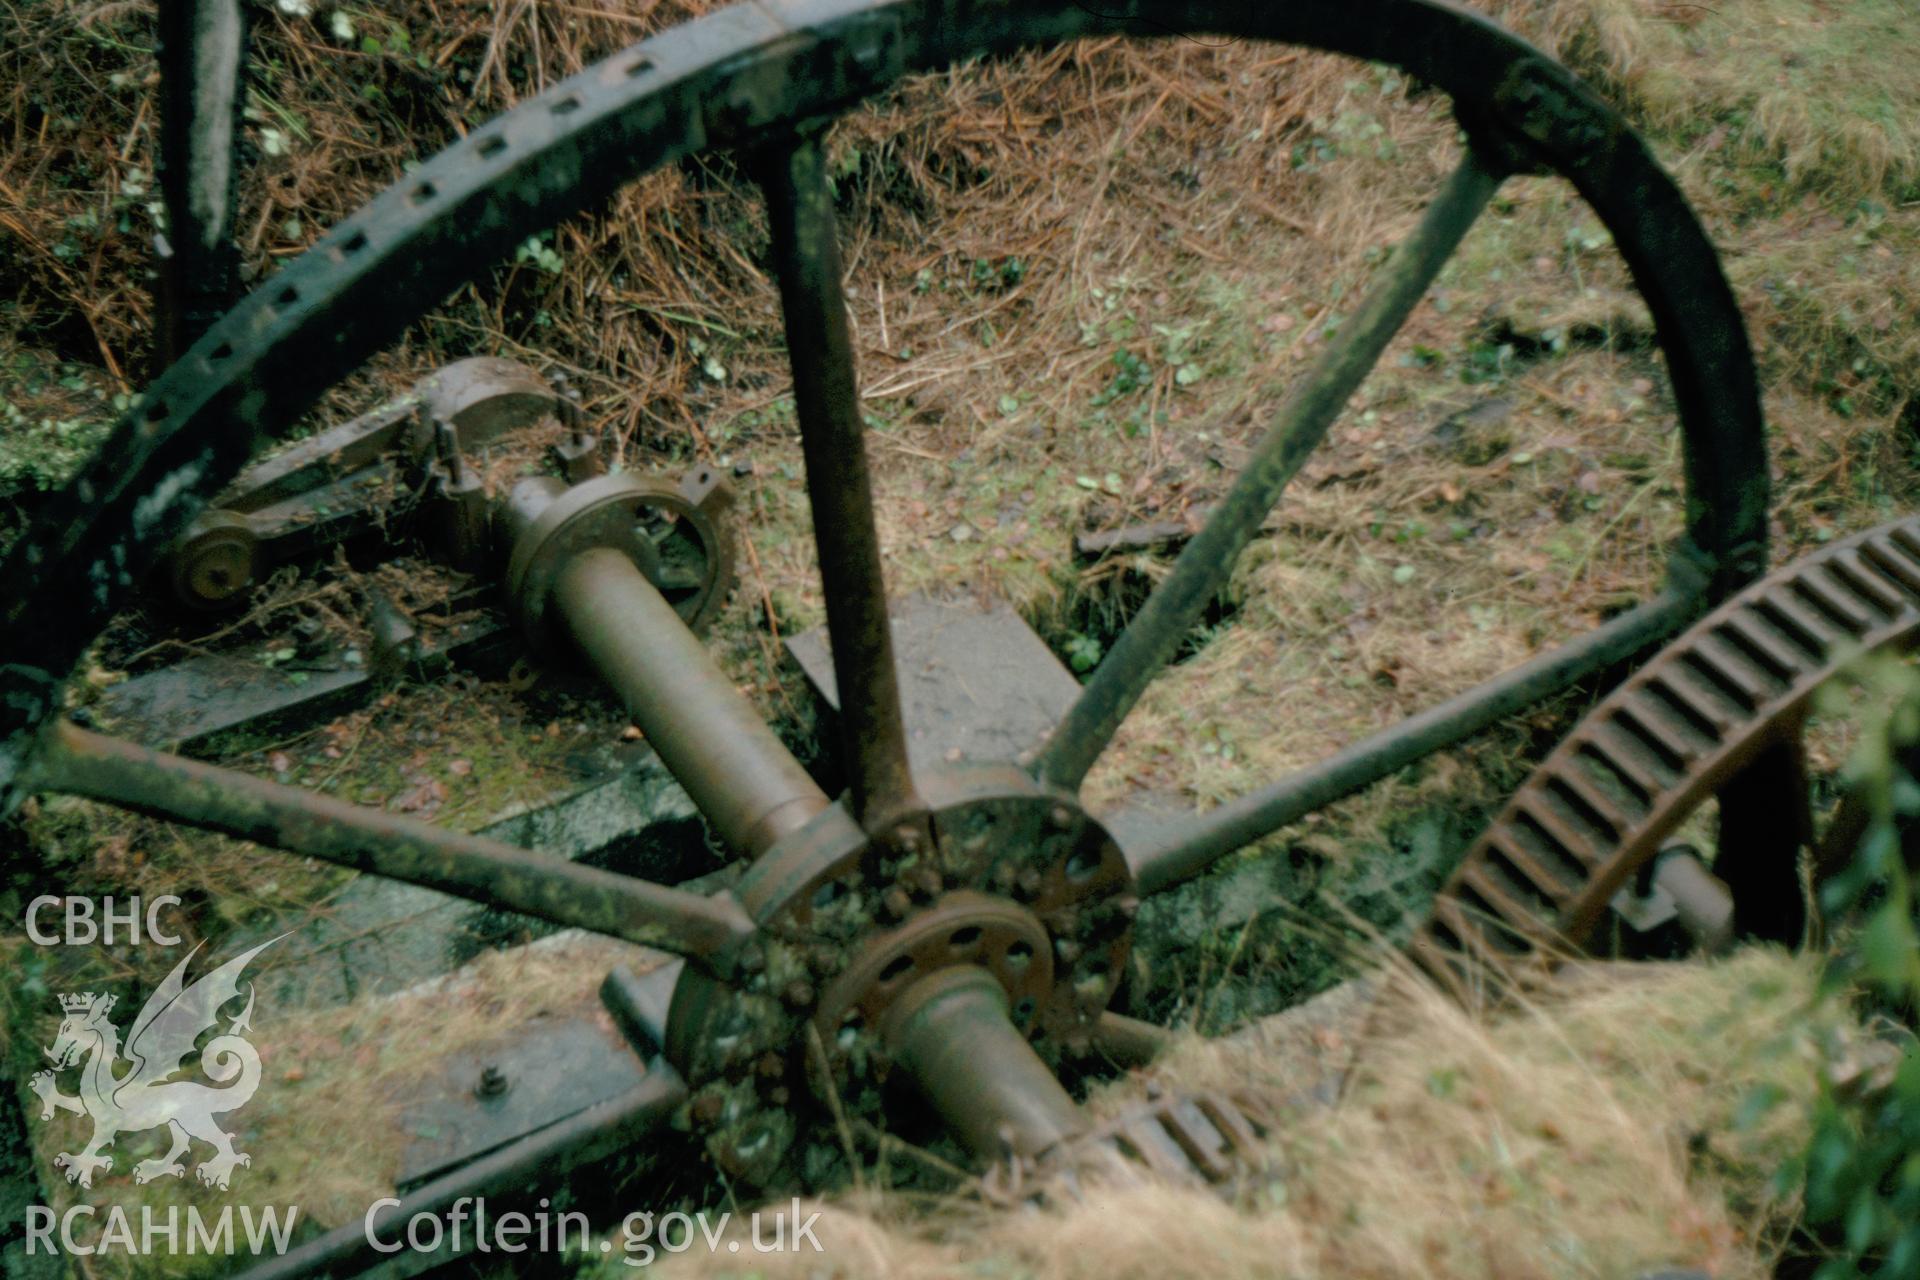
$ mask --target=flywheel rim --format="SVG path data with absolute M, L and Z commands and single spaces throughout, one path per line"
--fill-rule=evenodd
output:
M 10 650 L 0 671 L 0 789 L 13 781 L 38 727 L 58 710 L 57 686 L 164 547 L 244 464 L 258 441 L 299 417 L 334 382 L 532 232 L 576 213 L 650 169 L 713 145 L 746 145 L 797 120 L 836 116 L 912 72 L 1085 35 L 1208 31 L 1315 47 L 1394 65 L 1445 90 L 1474 118 L 1516 117 L 1510 141 L 1570 180 L 1610 231 L 1652 313 L 1667 360 L 1686 445 L 1689 538 L 1714 575 L 1715 594 L 1751 578 L 1765 563 L 1766 472 L 1757 386 L 1741 316 L 1709 242 L 1677 188 L 1622 119 L 1552 60 L 1490 20 L 1440 0 L 1374 0 L 1277 6 L 1257 12 L 1225 3 L 1130 3 L 1100 14 L 1068 0 L 991 9 L 952 0 L 795 0 L 732 7 L 642 41 L 524 103 L 402 178 L 238 304 L 148 390 L 79 476 L 28 529 L 8 557 Z
M 837 114 L 915 72 L 1081 36 L 1201 30 L 1301 44 L 1391 64 L 1450 93 L 1472 137 L 1449 207 L 1475 215 L 1508 171 L 1541 164 L 1572 181 L 1613 235 L 1665 349 L 1685 444 L 1688 540 L 1671 594 L 1718 596 L 1753 575 L 1764 561 L 1766 472 L 1755 372 L 1738 309 L 1705 235 L 1675 186 L 1620 117 L 1549 59 L 1491 22 L 1440 0 L 1326 0 L 1257 10 L 1219 0 L 1135 0 L 1106 15 L 1069 0 L 1019 5 L 937 0 L 793 0 L 728 8 L 615 55 L 520 106 L 407 175 L 244 300 L 162 376 L 70 488 L 29 529 L 8 559 L 10 661 L 0 674 L 0 790 L 9 791 L 43 726 L 57 717 L 60 683 L 104 622 L 173 537 L 244 463 L 258 437 L 285 425 L 441 297 L 539 230 L 590 205 L 651 168 L 710 147 L 764 148 L 785 164 L 790 259 L 828 260 L 802 233 L 820 232 L 820 164 L 793 129 Z M 777 946 L 766 912 L 731 907 L 712 923 L 711 972 L 684 981 L 717 985 Z M 939 808 L 910 791 L 877 817 L 855 812 L 861 850 L 871 836 L 885 883 L 889 860 L 926 844 Z M 690 903 L 661 899 L 652 909 L 690 918 Z M 867 671 L 892 676 L 884 639 Z M 1116 914 L 1132 871 L 1113 869 Z M 497 849 L 477 848 L 475 865 L 504 860 Z M 759 977 L 755 1000 L 780 990 Z M 820 511 L 809 447 L 809 493 Z M 755 868 L 770 874 L 778 849 Z

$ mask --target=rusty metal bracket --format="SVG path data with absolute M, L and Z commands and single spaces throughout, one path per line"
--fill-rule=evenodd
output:
M 597 455 L 599 443 L 579 428 L 576 406 L 523 364 L 491 356 L 458 361 L 424 377 L 403 397 L 291 446 L 249 467 L 197 517 L 166 554 L 166 577 L 176 600 L 194 609 L 225 609 L 240 604 L 269 569 L 383 527 L 423 506 L 426 538 L 447 562 L 462 568 L 475 568 L 487 550 L 485 492 L 467 456 L 513 431 L 549 420 L 571 421 L 580 460 Z

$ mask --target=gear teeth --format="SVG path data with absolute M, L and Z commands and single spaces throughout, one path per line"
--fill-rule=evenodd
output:
M 1614 770 L 1641 795 L 1644 804 L 1650 804 L 1679 774 L 1659 751 L 1650 745 L 1626 722 L 1617 716 L 1612 718 L 1598 718 L 1590 723 L 1585 745 L 1592 754 Z
M 1239 1176 L 1249 1172 L 1269 1127 L 1238 1100 L 1218 1092 L 1159 1095 L 1079 1136 L 1064 1141 L 1035 1159 L 1017 1160 L 1000 1166 L 983 1179 L 982 1193 L 1004 1203 L 1042 1204 L 1067 1199 L 1079 1200 L 1096 1184 L 1137 1184 L 1145 1177 L 1195 1187 L 1231 1187 Z
M 1583 868 L 1592 868 L 1602 854 L 1602 844 L 1578 830 L 1564 806 L 1549 798 L 1544 788 L 1519 812 L 1552 843 L 1549 851 L 1561 862 L 1576 864 Z
M 1800 595 L 1840 628 L 1850 638 L 1856 638 L 1865 634 L 1875 621 L 1852 599 L 1835 588 L 1828 575 L 1814 568 L 1794 581 L 1793 587 Z
M 1459 882 L 1460 890 L 1477 896 L 1489 915 L 1510 931 L 1516 941 L 1528 948 L 1551 941 L 1553 934 L 1552 912 L 1543 912 L 1523 902 L 1511 883 L 1502 883 L 1489 862 L 1463 869 Z
M 1509 839 L 1495 839 L 1486 843 L 1486 863 L 1508 867 L 1514 873 L 1508 877 L 1516 887 L 1544 904 L 1549 915 L 1556 913 L 1572 901 L 1572 893 L 1567 882 L 1553 874 L 1535 857 L 1520 851 L 1518 843 Z
M 1877 615 L 1876 622 L 1895 616 L 1906 602 L 1889 589 L 1884 580 L 1864 559 L 1861 548 L 1851 548 L 1835 557 L 1828 567 L 1830 576 L 1856 598 L 1862 601 Z
M 1912 525 L 1901 525 L 1887 530 L 1886 541 L 1894 548 L 1915 564 L 1920 566 L 1920 534 Z
M 1755 603 L 1817 664 L 1824 665 L 1835 643 L 1845 638 L 1827 619 L 1798 598 L 1792 590 L 1794 583 L 1790 581 L 1781 590 Z
M 1779 635 L 1755 610 L 1738 610 L 1728 616 L 1714 634 L 1726 646 L 1744 653 L 1755 666 L 1763 669 L 1783 688 L 1788 687 L 1804 667 L 1804 662 Z
M 1759 710 L 1781 691 L 1780 685 L 1763 671 L 1757 670 L 1754 663 L 1718 632 L 1700 636 L 1686 659 L 1697 675 L 1714 685 L 1736 704 L 1743 716 Z
M 1410 959 L 1459 998 L 1509 989 L 1571 951 L 1594 932 L 1612 899 L 1698 804 L 1715 792 L 1759 743 L 1797 721 L 1816 689 L 1863 649 L 1912 647 L 1920 638 L 1920 518 L 1913 518 L 1841 541 L 1760 580 L 1703 617 L 1637 674 L 1602 701 L 1517 791 L 1435 900 L 1432 918 L 1409 946 Z
M 1586 769 L 1581 766 L 1581 757 L 1575 756 L 1557 775 L 1557 781 L 1575 805 L 1605 827 L 1610 836 L 1625 831 L 1632 821 L 1631 816 L 1623 811 L 1620 802 L 1599 790 Z
M 1876 542 L 1870 541 L 1862 544 L 1860 558 L 1885 580 L 1895 583 L 1914 600 L 1920 600 L 1920 570 L 1909 560 Z

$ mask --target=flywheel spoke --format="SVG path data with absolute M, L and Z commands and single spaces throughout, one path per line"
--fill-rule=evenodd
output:
M 1156 893 L 1204 870 L 1220 858 L 1426 756 L 1521 711 L 1586 676 L 1622 660 L 1673 633 L 1692 616 L 1696 598 L 1686 592 L 1669 590 L 1561 647 L 1350 746 L 1326 760 L 1174 827 L 1149 844 L 1125 851 L 1142 894 Z
M 1304 381 L 1293 392 L 1225 498 L 1109 652 L 1034 763 L 1033 772 L 1041 781 L 1073 791 L 1078 786 L 1157 673 L 1170 661 L 1211 600 L 1225 588 L 1240 553 L 1257 532 L 1282 491 L 1321 440 L 1499 186 L 1504 175 L 1471 149 L 1426 211 L 1412 235 L 1396 249 L 1360 307 L 1343 322 Z
M 754 933 L 754 923 L 730 896 L 705 897 L 377 810 L 151 749 L 59 722 L 45 732 L 32 766 L 34 789 L 89 798 L 159 818 L 177 821 L 575 927 L 682 954 L 724 969 L 732 948 Z
M 845 304 L 833 200 L 818 140 L 802 137 L 761 157 L 760 178 L 769 208 L 773 253 L 784 318 L 816 545 L 819 557 L 843 738 L 855 812 L 867 830 L 878 831 L 919 810 L 908 762 L 854 358 Z

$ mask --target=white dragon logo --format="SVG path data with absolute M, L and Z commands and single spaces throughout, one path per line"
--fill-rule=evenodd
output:
M 164 1156 L 137 1162 L 132 1173 L 137 1184 L 162 1176 L 183 1177 L 191 1138 L 213 1145 L 216 1155 L 200 1161 L 195 1170 L 200 1182 L 226 1190 L 234 1167 L 251 1164 L 251 1156 L 234 1150 L 231 1137 L 212 1118 L 234 1111 L 253 1098 L 262 1070 L 257 1050 L 238 1033 L 250 1029 L 254 999 L 250 983 L 244 1010 L 206 1044 L 198 1060 L 207 1077 L 227 1087 L 217 1089 L 193 1080 L 169 1081 L 202 1033 L 216 1025 L 221 1007 L 239 995 L 238 978 L 248 962 L 277 938 L 245 952 L 187 986 L 182 977 L 198 946 L 176 967 L 145 1004 L 128 1031 L 124 1052 L 131 1069 L 122 1076 L 115 1071 L 122 1054 L 119 1031 L 108 1017 L 117 997 L 86 992 L 60 995 L 65 1016 L 54 1044 L 45 1051 L 55 1067 L 35 1073 L 29 1085 L 42 1101 L 41 1120 L 50 1120 L 57 1109 L 90 1116 L 95 1125 L 91 1140 L 78 1154 L 60 1152 L 53 1161 L 70 1182 L 90 1188 L 95 1171 L 112 1169 L 112 1158 L 102 1152 L 120 1134 L 167 1126 L 172 1146 Z M 78 1097 L 61 1094 L 55 1075 L 83 1060 Z

